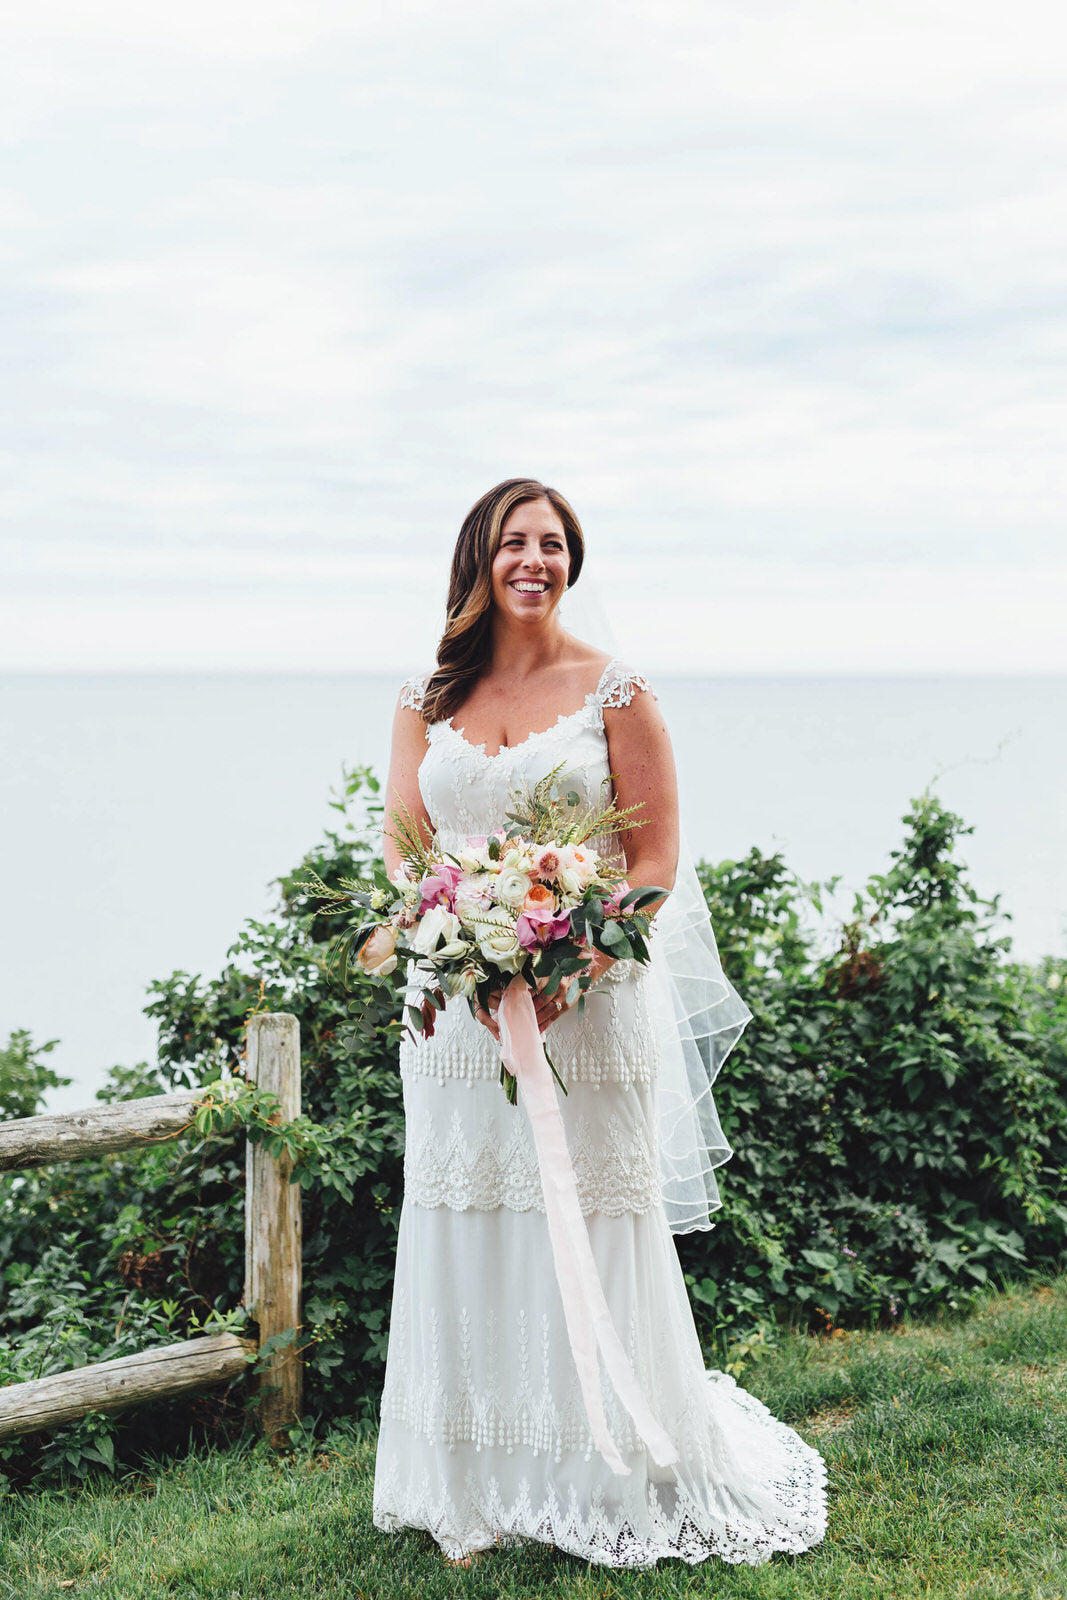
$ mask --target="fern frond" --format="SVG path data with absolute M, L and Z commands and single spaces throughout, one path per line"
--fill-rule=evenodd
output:
M 386 835 L 394 841 L 405 868 L 414 869 L 418 876 L 424 876 L 433 866 L 419 821 L 401 799 L 397 809 L 390 812 L 393 830 Z

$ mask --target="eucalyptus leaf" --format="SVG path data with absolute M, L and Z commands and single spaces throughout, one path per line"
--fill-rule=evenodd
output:
M 623 896 L 619 903 L 621 909 L 632 908 L 638 910 L 655 900 L 667 897 L 670 891 L 660 887 L 650 886 L 643 886 L 631 890 Z

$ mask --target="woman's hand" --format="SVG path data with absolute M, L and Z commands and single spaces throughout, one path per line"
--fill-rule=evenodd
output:
M 578 1002 L 578 993 L 570 1003 L 565 999 L 565 985 L 561 983 L 554 995 L 550 997 L 535 992 L 534 999 L 535 1010 L 539 1028 L 542 1033 L 553 1023 L 558 1020 Z M 615 958 L 595 949 L 592 953 L 586 968 L 593 984 L 614 964 Z
M 488 1012 L 476 1001 L 474 1005 L 474 1015 L 476 1020 L 488 1029 L 494 1039 L 500 1044 L 500 1034 L 496 1016 L 502 996 L 502 987 L 498 986 L 491 991 L 488 997 Z
M 578 997 L 568 1003 L 562 983 L 554 995 L 547 996 L 536 990 L 533 995 L 535 1012 L 539 1029 L 542 1033 L 576 1004 Z M 474 1014 L 477 1021 L 485 1027 L 496 1041 L 501 1042 L 497 1015 L 503 991 L 500 985 L 491 991 L 488 997 L 488 1011 L 475 1001 Z M 615 963 L 615 958 L 594 949 L 587 966 L 593 984 Z

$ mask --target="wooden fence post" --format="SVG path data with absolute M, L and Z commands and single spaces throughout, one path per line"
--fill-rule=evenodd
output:
M 275 1161 L 261 1144 L 247 1143 L 246 1157 L 245 1247 L 246 1255 L 245 1307 L 258 1325 L 260 1343 L 289 1328 L 299 1329 L 301 1318 L 302 1255 L 301 1187 L 289 1181 L 293 1159 L 285 1152 Z M 301 1114 L 299 1023 L 291 1014 L 259 1013 L 249 1020 L 247 1049 L 247 1075 L 262 1090 L 271 1092 L 280 1100 L 280 1120 L 287 1121 Z M 288 1447 L 282 1430 L 298 1423 L 302 1414 L 302 1364 L 295 1344 L 273 1354 L 269 1371 L 256 1379 L 259 1395 L 256 1411 L 260 1430 L 276 1450 Z

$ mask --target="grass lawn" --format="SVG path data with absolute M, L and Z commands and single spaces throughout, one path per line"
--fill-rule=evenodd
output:
M 617 1596 L 810 1597 L 815 1600 L 911 1597 L 1034 1600 L 1067 1596 L 1067 1280 L 987 1298 L 969 1319 L 818 1338 L 794 1337 L 740 1380 L 821 1449 L 830 1469 L 830 1530 L 824 1544 L 800 1558 L 778 1556 L 761 1568 L 674 1562 L 636 1573 L 596 1568 L 533 1544 L 490 1553 L 469 1570 L 446 1568 L 426 1534 L 380 1535 L 369 1525 L 374 1446 L 335 1439 L 315 1453 L 279 1461 L 259 1443 L 178 1460 L 88 1488 L 10 1495 L 0 1501 L 0 1600 L 89 1595 L 104 1600 L 308 1600 L 452 1596 L 611 1600 Z

